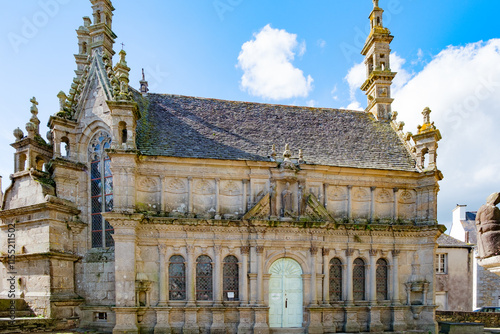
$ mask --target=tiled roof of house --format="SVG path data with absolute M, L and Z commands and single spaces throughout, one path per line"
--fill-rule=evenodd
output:
M 309 164 L 405 171 L 416 171 L 415 162 L 389 123 L 376 121 L 371 114 L 364 112 L 333 109 L 301 107 L 229 101 L 172 95 L 149 94 L 147 98 L 142 98 L 135 92 L 142 116 L 137 125 L 137 145 L 142 154 L 150 156 L 163 156 L 236 160 L 268 161 L 274 143 L 279 157 L 284 150 L 285 144 L 289 144 L 294 156 L 298 156 L 298 150 L 302 148 L 305 161 Z
M 441 234 L 437 240 L 438 246 L 441 247 L 471 247 L 473 246 L 466 243 L 452 237 L 448 235 L 443 233 L 444 234 Z

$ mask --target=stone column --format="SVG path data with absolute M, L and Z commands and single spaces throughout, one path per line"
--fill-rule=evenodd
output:
M 316 255 L 318 251 L 318 248 L 314 246 L 310 248 L 310 254 L 311 276 L 311 280 L 310 284 L 311 294 L 310 307 L 318 307 L 317 300 L 316 278 Z
M 347 249 L 346 252 L 346 266 L 345 270 L 346 274 L 346 280 L 345 284 L 346 288 L 346 305 L 353 305 L 353 262 L 352 258 L 354 251 L 353 249 Z
M 241 305 L 244 306 L 249 304 L 248 295 L 248 258 L 250 247 L 248 246 L 241 247 L 242 262 L 240 268 L 240 274 L 241 272 L 240 280 L 239 293 L 240 297 Z
M 399 291 L 400 286 L 399 279 L 399 257 L 400 251 L 398 250 L 393 250 L 392 253 L 392 257 L 393 261 L 392 266 L 392 305 L 397 306 L 401 305 L 400 294 L 400 289 Z
M 157 307 L 159 308 L 155 308 L 156 314 L 156 324 L 154 328 L 154 334 L 170 334 L 172 329 L 171 330 L 170 324 L 169 315 L 171 308 L 167 307 Z
M 186 279 L 187 297 L 187 306 L 191 307 L 195 305 L 195 276 L 196 271 L 195 270 L 196 262 L 195 264 L 194 255 L 195 248 L 193 245 L 189 245 L 186 247 L 187 255 L 186 267 L 187 271 Z
M 249 208 L 248 207 L 248 202 L 247 198 L 248 186 L 249 181 L 247 180 L 242 180 L 243 185 L 242 204 L 243 211 L 241 214 L 243 215 L 248 212 Z
M 371 305 L 377 305 L 377 301 L 376 280 L 376 258 L 378 251 L 373 249 L 372 248 L 369 252 L 370 256 L 369 273 L 369 293 L 370 295 L 369 300 Z
M 169 293 L 168 288 L 168 271 L 167 246 L 164 244 L 158 244 L 159 254 L 159 297 L 159 301 L 157 306 L 162 307 L 167 306 L 168 296 Z
M 218 307 L 222 306 L 223 294 L 222 288 L 223 280 L 221 266 L 222 266 L 221 259 L 221 246 L 217 244 L 214 248 L 214 278 L 213 282 L 214 296 L 214 306 Z
M 374 197 L 376 187 L 370 187 L 370 219 L 372 222 L 374 218 L 375 208 L 375 201 Z
M 352 217 L 352 186 L 347 186 L 348 192 L 347 210 L 348 219 L 351 219 Z
M 137 308 L 135 292 L 136 288 L 136 230 L 143 216 L 138 214 L 132 215 L 125 215 L 107 212 L 109 213 L 103 213 L 103 218 L 107 220 L 114 228 L 114 233 L 113 238 L 115 242 L 115 290 L 116 294 L 115 307 L 116 324 L 113 330 L 113 334 L 131 334 L 138 333 L 137 320 Z
M 187 215 L 190 216 L 193 214 L 193 181 L 192 177 L 188 177 L 188 200 L 187 211 Z
M 215 208 L 216 211 L 215 215 L 215 219 L 220 219 L 222 218 L 220 214 L 220 180 L 221 179 L 217 178 L 215 180 Z
M 393 203 L 393 220 L 396 221 L 397 221 L 399 213 L 398 212 L 398 193 L 399 189 L 398 188 L 394 188 L 393 191 L 394 196 Z
M 329 287 L 330 280 L 329 273 L 330 275 L 329 261 L 329 257 L 330 249 L 326 248 L 323 248 L 323 253 L 322 251 L 323 259 L 323 272 L 324 276 L 323 281 L 323 306 L 329 306 L 330 302 Z
M 257 268 L 258 266 L 257 273 L 257 305 L 263 305 L 263 257 L 264 247 L 262 246 L 258 246 L 256 247 L 257 257 Z

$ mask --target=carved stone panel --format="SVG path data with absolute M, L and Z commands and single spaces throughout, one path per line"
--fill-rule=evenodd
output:
M 167 180 L 166 191 L 166 211 L 178 214 L 183 214 L 187 213 L 188 209 L 188 190 L 187 179 L 171 178 Z
M 338 218 L 342 218 L 347 217 L 347 208 L 348 196 L 347 187 L 343 186 L 329 186 L 327 193 L 327 208 L 329 212 L 333 217 Z
M 394 194 L 392 189 L 382 188 L 377 188 L 374 195 L 375 203 L 375 211 L 374 217 L 382 219 L 389 219 L 393 218 L 394 202 Z
M 159 177 L 155 177 L 139 176 L 137 179 L 137 185 L 136 206 L 138 211 L 161 211 L 160 196 L 161 189 L 161 185 Z
M 370 212 L 371 198 L 370 189 L 365 187 L 352 187 L 352 216 L 355 220 L 357 218 L 364 219 L 368 219 L 370 216 Z
M 406 219 L 410 219 L 415 217 L 416 205 L 416 192 L 412 190 L 402 190 L 398 195 L 398 218 Z
M 220 210 L 221 214 L 232 214 L 237 215 L 244 214 L 243 209 L 243 185 L 241 181 L 227 180 L 222 180 L 220 183 Z
M 193 181 L 193 209 L 194 213 L 198 216 L 210 215 L 215 214 L 216 208 L 215 209 L 216 203 L 215 180 L 205 179 L 199 179 Z

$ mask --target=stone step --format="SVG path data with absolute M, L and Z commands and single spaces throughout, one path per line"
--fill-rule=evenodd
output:
M 13 302 L 15 305 L 15 309 L 18 311 L 29 311 L 30 309 L 29 305 L 28 305 L 24 299 L 14 299 L 0 298 L 0 312 L 7 312 L 9 311 L 12 304 Z

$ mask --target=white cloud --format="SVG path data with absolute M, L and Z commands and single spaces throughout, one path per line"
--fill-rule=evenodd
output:
M 439 142 L 438 157 L 438 166 L 443 172 L 445 179 L 440 183 L 441 189 L 438 199 L 438 212 L 441 224 L 451 220 L 451 211 L 457 203 L 469 205 L 468 210 L 477 210 L 491 192 L 500 191 L 500 157 L 497 138 L 500 125 L 500 38 L 485 42 L 479 42 L 460 47 L 451 46 L 441 52 L 428 63 L 423 70 L 401 85 L 394 95 L 393 109 L 399 112 L 399 118 L 407 124 L 404 130 L 415 132 L 417 125 L 422 123 L 421 111 L 428 105 L 433 111 L 431 118 L 442 133 L 443 140 Z
M 337 101 L 338 100 L 337 89 L 338 91 L 337 85 L 335 85 L 331 92 L 331 93 L 333 100 Z
M 298 97 L 307 97 L 313 87 L 313 80 L 310 75 L 305 77 L 303 71 L 293 66 L 292 62 L 297 51 L 300 57 L 306 49 L 304 41 L 300 46 L 297 40 L 297 35 L 289 33 L 285 30 L 273 29 L 270 25 L 266 25 L 260 32 L 254 35 L 254 39 L 243 44 L 241 51 L 238 58 L 238 66 L 244 71 L 241 81 L 241 88 L 247 91 L 252 95 L 275 100 L 288 99 Z
M 325 48 L 327 44 L 327 42 L 325 40 L 321 39 L 320 38 L 317 42 L 317 45 L 321 48 Z
M 307 106 L 310 107 L 315 107 L 317 103 L 315 100 L 310 100 L 308 101 L 307 102 Z

